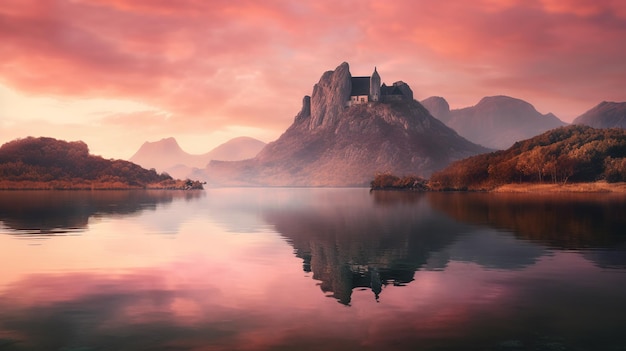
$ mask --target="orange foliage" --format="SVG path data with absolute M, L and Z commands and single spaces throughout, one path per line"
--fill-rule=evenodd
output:
M 87 145 L 83 141 L 69 142 L 48 138 L 37 138 L 29 137 L 24 139 L 18 139 L 7 143 L 0 147 L 0 189 L 128 189 L 151 188 L 185 188 L 190 186 L 184 181 L 176 181 L 166 174 L 159 174 L 153 169 L 147 170 L 131 162 L 120 160 L 107 160 L 99 156 L 90 155 Z M 199 183 L 191 182 L 191 186 L 202 187 Z
M 514 183 L 565 183 L 569 181 L 580 182 L 590 182 L 600 180 L 606 180 L 610 182 L 626 181 L 626 131 L 622 129 L 596 129 L 585 126 L 573 125 L 552 130 L 533 138 L 515 143 L 510 149 L 475 156 L 455 162 L 443 170 L 432 175 L 430 183 L 438 189 L 491 189 L 503 184 Z

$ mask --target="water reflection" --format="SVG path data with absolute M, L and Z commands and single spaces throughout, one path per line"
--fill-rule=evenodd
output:
M 352 292 L 359 289 L 370 289 L 378 301 L 383 288 L 388 285 L 403 285 L 413 281 L 415 272 L 420 269 L 443 270 L 451 260 L 473 262 L 489 268 L 504 269 L 514 269 L 528 266 L 547 253 L 544 248 L 528 243 L 518 242 L 512 235 L 487 228 L 477 228 L 462 222 L 452 221 L 445 215 L 431 209 L 429 197 L 423 194 L 394 192 L 377 192 L 358 201 L 339 192 L 316 201 L 306 201 L 307 206 L 264 210 L 264 219 L 275 226 L 276 230 L 286 237 L 295 250 L 296 255 L 303 260 L 303 271 L 313 273 L 313 279 L 320 280 L 320 288 L 343 304 L 350 305 Z
M 517 239 L 537 243 L 552 249 L 569 250 L 580 250 L 582 255 L 602 268 L 626 268 L 626 197 L 620 194 L 490 194 L 476 193 L 472 194 L 452 193 L 448 194 L 429 194 L 429 200 L 432 207 L 458 220 L 478 225 L 510 231 Z
M 622 195 L 602 194 L 512 194 L 458 193 L 442 194 L 429 194 L 429 201 L 432 207 L 460 221 L 508 230 L 521 239 L 534 241 L 558 249 L 609 248 L 626 241 L 626 197 Z
M 388 206 L 376 208 L 371 206 L 366 199 L 356 202 L 338 192 L 322 201 L 310 201 L 307 206 L 269 210 L 264 211 L 264 219 L 273 225 L 280 234 L 286 237 L 295 250 L 297 256 L 303 260 L 303 270 L 313 272 L 313 279 L 320 280 L 320 288 L 344 304 L 350 304 L 352 291 L 359 288 L 370 288 L 377 299 L 384 284 L 402 285 L 412 281 L 416 270 L 427 262 L 430 253 L 441 249 L 452 242 L 460 230 L 458 226 L 432 213 L 424 202 L 425 198 L 415 199 L 415 206 Z
M 11 234 L 24 235 L 51 235 L 81 232 L 85 230 L 91 217 L 99 217 L 121 215 L 130 215 L 146 210 L 155 210 L 158 204 L 165 204 L 170 203 L 175 199 L 197 199 L 205 194 L 200 191 L 161 191 L 155 190 L 141 191 L 137 190 L 125 191 L 3 191 L 0 195 L 0 222 L 7 228 L 11 229 Z
M 11 236 L 0 236 L 0 260 L 7 256 L 6 248 L 23 250 L 10 261 L 1 263 L 25 268 L 0 284 L 0 350 L 320 350 L 623 350 L 626 344 L 623 328 L 626 323 L 626 274 L 620 257 L 625 257 L 623 234 L 615 229 L 623 221 L 622 200 L 589 198 L 587 202 L 544 199 L 536 204 L 545 211 L 535 211 L 530 200 L 476 194 L 369 193 L 363 189 L 212 189 L 186 203 L 182 197 L 168 200 L 149 200 L 127 212 L 86 209 L 87 215 L 111 218 L 103 225 L 83 225 L 89 235 L 51 237 L 44 247 L 31 247 Z M 108 247 L 96 265 L 49 270 L 54 263 L 68 258 L 48 254 L 62 244 L 76 251 Z M 589 211 L 580 215 L 577 232 L 550 232 L 562 228 L 552 224 L 568 217 L 572 206 Z M 23 211 L 6 210 L 4 205 L 1 219 L 9 223 Z M 147 230 L 176 231 L 172 237 L 146 235 Z M 47 253 L 46 262 L 32 268 L 28 267 Z M 49 219 L 57 227 L 67 219 Z M 73 250 L 63 250 L 62 255 L 73 255 Z M 532 226 L 519 221 L 541 222 Z M 125 235 L 109 235 L 120 230 Z

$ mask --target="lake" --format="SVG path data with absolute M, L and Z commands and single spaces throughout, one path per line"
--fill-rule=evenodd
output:
M 0 192 L 0 350 L 519 350 L 626 350 L 626 196 L 607 194 L 514 194 L 370 192 L 366 189 L 272 188 L 236 188 L 199 191 L 18 191 Z

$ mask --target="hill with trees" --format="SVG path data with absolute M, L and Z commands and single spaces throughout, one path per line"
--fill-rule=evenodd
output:
M 552 130 L 527 140 L 516 142 L 510 149 L 478 155 L 454 162 L 446 168 L 433 174 L 430 180 L 431 189 L 480 190 L 492 189 L 503 184 L 518 183 L 542 183 L 591 182 L 602 180 L 609 182 L 626 182 L 626 130 L 618 128 L 612 129 L 597 129 L 581 125 L 572 125 Z
M 158 174 L 154 169 L 147 170 L 133 163 L 122 160 L 108 160 L 98 156 L 90 155 L 88 147 L 84 142 L 80 141 L 69 142 L 45 137 L 36 138 L 28 137 L 6 143 L 0 147 L 0 189 L 112 189 L 155 188 L 202 188 L 201 184 L 197 182 L 175 180 L 167 174 Z

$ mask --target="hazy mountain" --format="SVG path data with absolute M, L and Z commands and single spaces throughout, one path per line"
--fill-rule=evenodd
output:
M 195 166 L 198 156 L 188 154 L 182 150 L 175 139 L 171 137 L 154 142 L 145 142 L 140 148 L 129 160 L 130 161 L 146 168 L 154 168 L 161 171 L 172 166 L 179 164 L 187 164 Z
M 450 108 L 448 102 L 442 97 L 437 96 L 433 96 L 421 101 L 421 103 L 431 114 L 433 116 L 445 123 L 449 122 L 450 116 Z
M 453 110 L 450 110 L 447 102 L 442 97 L 431 97 L 422 101 L 425 107 L 437 118 L 469 140 L 487 147 L 497 149 L 505 149 L 511 146 L 514 142 L 532 137 L 551 129 L 567 125 L 551 113 L 541 114 L 530 104 L 522 100 L 505 96 L 484 97 L 476 106 Z
M 249 159 L 257 155 L 266 145 L 264 142 L 250 137 L 236 137 L 216 147 L 206 154 L 210 160 L 235 161 Z M 201 166 L 205 167 L 208 161 Z
M 602 179 L 609 182 L 626 181 L 626 130 L 617 128 L 611 129 L 598 129 L 581 125 L 571 125 L 554 129 L 529 139 L 517 142 L 509 149 L 478 155 L 459 161 L 432 175 L 431 184 L 437 188 L 470 189 L 489 189 L 503 184 L 516 183 L 540 183 L 591 182 Z
M 293 123 L 279 139 L 268 144 L 254 159 L 238 162 L 220 162 L 212 161 L 206 169 L 211 184 L 232 185 L 310 186 L 367 186 L 377 172 L 388 172 L 426 176 L 456 160 L 488 150 L 465 139 L 436 119 L 418 102 L 413 99 L 411 89 L 400 81 L 389 87 L 383 84 L 381 92 L 400 93 L 394 101 L 356 104 L 346 107 L 352 93 L 352 79 L 347 62 L 332 71 L 325 72 L 314 87 L 312 96 L 305 96 L 302 108 Z
M 590 110 L 578 117 L 573 122 L 573 124 L 581 124 L 590 126 L 596 128 L 612 128 L 617 127 L 622 128 L 626 128 L 626 102 L 608 102 L 604 101 Z
M 256 139 L 248 137 L 238 137 L 230 140 L 218 146 L 207 153 L 198 155 L 190 154 L 184 151 L 179 145 L 175 139 L 170 137 L 154 142 L 145 142 L 140 148 L 129 160 L 146 168 L 154 168 L 159 171 L 166 172 L 178 178 L 186 178 L 193 170 L 193 168 L 204 168 L 212 160 L 220 160 L 231 161 L 247 159 L 255 156 L 266 144 Z

